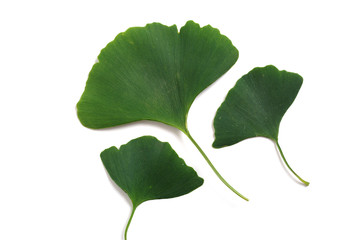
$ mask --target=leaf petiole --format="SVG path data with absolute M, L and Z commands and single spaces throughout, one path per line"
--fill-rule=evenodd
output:
M 279 144 L 277 140 L 273 141 L 275 142 L 281 156 L 284 162 L 288 168 L 302 183 L 307 186 L 309 185 L 309 182 L 306 181 L 302 179 L 299 175 L 294 172 L 286 160 L 286 159 Z
M 247 201 L 249 201 L 250 200 L 241 194 L 227 182 L 217 170 L 212 163 L 205 153 L 189 133 L 188 129 L 186 129 L 185 134 L 191 141 L 198 150 L 202 155 L 206 161 L 213 171 L 217 176 L 230 190 L 243 199 Z
M 127 225 L 125 229 L 124 238 L 126 240 L 127 240 L 127 235 L 128 229 L 130 225 L 132 219 L 135 211 L 136 209 L 137 208 L 133 206 L 133 208 L 129 219 Z

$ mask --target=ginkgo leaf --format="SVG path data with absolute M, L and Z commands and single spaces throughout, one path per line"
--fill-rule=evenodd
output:
M 187 116 L 191 105 L 197 95 L 223 75 L 236 61 L 238 57 L 238 51 L 227 37 L 220 34 L 219 30 L 208 25 L 202 28 L 192 21 L 188 21 L 178 32 L 176 25 L 170 27 L 157 23 L 148 24 L 144 27 L 134 27 L 119 35 L 103 49 L 98 57 L 98 63 L 94 64 L 89 76 L 83 95 L 77 105 L 77 111 L 79 119 L 84 126 L 95 129 L 115 126 L 141 120 L 151 120 L 161 122 L 177 128 L 187 135 L 201 153 L 218 177 L 233 191 L 240 196 L 243 197 L 223 179 L 199 146 L 191 136 L 187 128 Z
M 172 198 L 187 194 L 199 187 L 203 184 L 203 179 L 199 177 L 193 168 L 187 166 L 183 159 L 179 158 L 177 154 L 168 143 L 160 142 L 156 138 L 149 136 L 144 136 L 133 140 L 122 146 L 118 149 L 114 147 L 104 150 L 101 154 L 102 161 L 111 179 L 128 195 L 132 202 L 133 206 L 133 210 L 125 231 L 125 240 L 127 237 L 127 231 L 132 218 L 137 207 L 144 202 L 150 200 Z
M 225 100 L 217 111 L 214 121 L 215 139 L 212 147 L 219 148 L 232 145 L 246 139 L 259 136 L 269 138 L 275 142 L 286 165 L 305 185 L 309 184 L 297 175 L 289 166 L 278 143 L 278 138 L 279 126 L 282 118 L 295 99 L 301 87 L 303 80 L 301 76 L 295 73 L 280 71 L 275 66 L 268 66 L 261 68 L 255 68 L 238 80 L 234 88 L 230 90 Z
M 238 57 L 238 50 L 234 47 L 229 39 L 220 34 L 218 30 L 208 26 L 202 28 L 190 20 L 178 33 L 176 25 L 169 27 L 157 23 L 149 24 L 144 27 L 134 27 L 119 35 L 103 49 L 98 57 L 99 62 L 94 65 L 89 75 L 85 90 L 77 106 L 79 118 L 83 125 L 90 128 L 104 128 L 141 120 L 153 120 L 168 124 L 186 132 L 186 120 L 189 109 L 196 96 L 225 73 L 236 61 Z

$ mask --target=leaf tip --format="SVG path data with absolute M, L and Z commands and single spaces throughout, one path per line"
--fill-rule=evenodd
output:
M 212 145 L 213 148 L 217 149 L 222 148 L 222 146 L 218 144 L 220 143 L 217 142 L 217 140 L 215 140 Z

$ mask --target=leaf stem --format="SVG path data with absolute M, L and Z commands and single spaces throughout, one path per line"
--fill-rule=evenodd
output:
M 286 159 L 279 144 L 277 140 L 275 140 L 275 142 L 279 151 L 280 155 L 281 155 L 284 162 L 289 169 L 301 182 L 307 186 L 309 185 L 309 182 L 306 181 L 302 179 L 299 175 L 294 172 L 286 160 Z
M 133 206 L 133 208 L 129 219 L 127 225 L 125 229 L 124 238 L 126 240 L 127 240 L 127 234 L 129 226 L 133 217 L 134 213 L 136 209 L 137 208 Z
M 241 194 L 228 183 L 221 175 L 214 166 L 210 160 L 201 148 L 194 139 L 193 139 L 188 130 L 187 129 L 184 133 L 191 141 L 198 150 L 202 155 L 209 165 L 213 171 L 222 182 L 232 191 L 237 195 L 247 201 L 249 201 L 250 200 Z

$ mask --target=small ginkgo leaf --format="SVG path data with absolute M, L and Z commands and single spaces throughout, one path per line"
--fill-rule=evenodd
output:
M 301 76 L 295 73 L 280 71 L 275 67 L 270 65 L 262 68 L 255 68 L 238 80 L 234 88 L 230 90 L 225 100 L 217 111 L 214 121 L 215 139 L 212 147 L 219 148 L 232 145 L 246 139 L 259 136 L 269 138 L 275 142 L 286 165 L 305 185 L 309 184 L 297 175 L 289 166 L 278 143 L 278 138 L 279 126 L 282 118 L 295 99 L 301 87 L 303 80 Z
M 196 142 L 191 136 L 187 128 L 187 120 L 188 112 L 197 95 L 228 71 L 238 58 L 238 51 L 227 37 L 220 34 L 219 30 L 208 25 L 202 28 L 193 21 L 189 21 L 178 31 L 175 25 L 170 27 L 157 23 L 148 24 L 144 27 L 134 27 L 119 35 L 102 50 L 89 75 L 85 89 L 77 105 L 77 112 L 79 119 L 84 126 L 96 129 L 110 127 L 141 120 L 151 120 L 161 122 L 177 128 L 183 132 L 197 148 L 215 173 L 225 185 L 242 198 L 246 199 L 225 181 Z
M 114 147 L 104 150 L 101 154 L 102 161 L 111 179 L 128 195 L 132 202 L 133 206 L 133 210 L 125 232 L 125 240 L 128 228 L 136 208 L 142 203 L 149 200 L 172 198 L 184 195 L 194 190 L 202 185 L 203 181 L 192 168 L 187 166 L 184 162 L 171 147 L 168 143 L 160 142 L 156 138 L 149 136 L 145 136 L 133 140 L 122 146 L 118 149 Z

